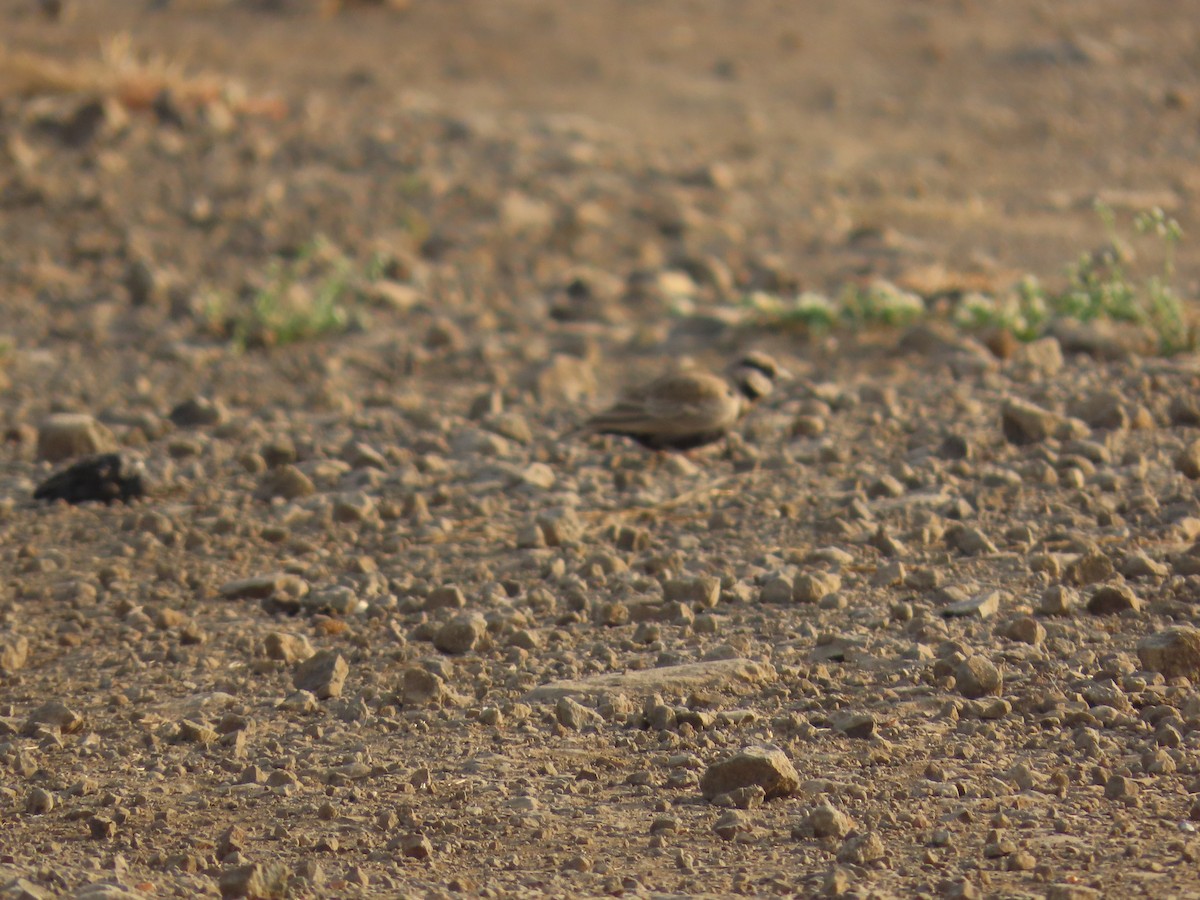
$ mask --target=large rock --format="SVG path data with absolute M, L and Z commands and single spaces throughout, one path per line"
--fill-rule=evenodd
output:
M 700 782 L 700 789 L 705 798 L 711 800 L 719 795 L 747 787 L 758 786 L 764 791 L 765 799 L 791 795 L 799 790 L 800 780 L 795 768 L 781 749 L 768 746 L 753 746 L 745 749 L 731 758 L 715 763 L 708 768 Z
M 1200 629 L 1189 626 L 1175 626 L 1146 636 L 1137 643 L 1137 654 L 1143 668 L 1160 673 L 1168 678 L 1184 676 L 1194 681 L 1200 676 Z

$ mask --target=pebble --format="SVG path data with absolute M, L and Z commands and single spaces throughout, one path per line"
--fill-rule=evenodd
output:
M 81 413 L 57 413 L 46 417 L 39 425 L 37 441 L 37 458 L 51 462 L 57 462 L 76 457 L 110 453 L 117 449 L 117 443 L 110 430 L 90 415 Z
M 756 785 L 762 788 L 766 799 L 771 799 L 796 793 L 799 789 L 800 779 L 794 767 L 782 750 L 767 746 L 751 746 L 730 758 L 711 764 L 700 781 L 700 789 L 703 796 L 710 801 L 719 795 L 741 788 Z
M 322 650 L 297 665 L 293 674 L 293 685 L 299 691 L 308 691 L 322 700 L 340 696 L 350 668 L 341 654 L 331 650 Z

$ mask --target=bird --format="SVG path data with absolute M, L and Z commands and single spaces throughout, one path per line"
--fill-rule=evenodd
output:
M 578 430 L 589 433 L 624 435 L 651 449 L 686 451 L 719 441 L 726 436 L 741 417 L 756 402 L 771 393 L 777 379 L 789 376 L 770 355 L 757 351 L 746 355 L 730 367 L 725 377 L 701 370 L 682 370 L 663 375 L 646 384 L 628 389 L 612 406 L 588 419 Z

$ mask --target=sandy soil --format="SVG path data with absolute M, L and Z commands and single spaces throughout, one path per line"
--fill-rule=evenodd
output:
M 888 279 L 944 313 L 971 291 L 1004 293 L 1027 274 L 1060 285 L 1067 264 L 1109 240 L 1092 206 L 1101 197 L 1122 221 L 1157 205 L 1193 231 L 1200 185 L 1200 18 L 1181 2 L 675 2 L 492 0 L 358 4 L 87 0 L 56 20 L 21 1 L 0 13 L 0 896 L 869 896 L 992 897 L 1199 896 L 1200 538 L 1200 359 L 1143 354 L 1129 333 L 1061 333 L 1025 347 L 936 325 L 810 334 L 747 316 L 744 296 L 842 290 Z M 747 349 L 769 350 L 791 371 L 722 444 L 685 455 L 653 454 L 619 437 L 582 437 L 571 430 L 628 385 L 684 361 L 719 369 Z M 145 466 L 147 497 L 114 506 L 34 502 L 35 487 L 83 453 L 109 450 Z M 1200 290 L 1200 255 L 1184 240 L 1174 282 L 1187 299 Z M 1133 270 L 1152 273 L 1161 261 L 1152 242 L 1134 242 Z

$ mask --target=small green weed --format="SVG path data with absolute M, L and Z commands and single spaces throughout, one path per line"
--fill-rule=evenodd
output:
M 793 298 L 785 298 L 763 291 L 754 292 L 744 299 L 743 308 L 762 324 L 798 327 L 819 332 L 835 328 L 873 325 L 896 326 L 912 323 L 926 315 L 926 308 L 921 296 L 902 289 L 887 281 L 879 280 L 864 288 L 848 286 L 836 300 L 816 291 L 806 291 Z
M 291 260 L 274 259 L 266 270 L 262 286 L 246 292 L 240 301 L 220 293 L 212 293 L 205 304 L 204 318 L 209 329 L 240 348 L 283 345 L 339 333 L 365 325 L 363 289 L 381 277 L 382 264 L 377 258 L 360 268 L 325 239 L 319 237 L 304 245 Z
M 1084 254 L 1067 268 L 1067 286 L 1057 291 L 1046 289 L 1033 275 L 1025 276 L 1011 292 L 1000 296 L 971 292 L 959 297 L 951 315 L 954 322 L 968 332 L 1003 328 L 1025 342 L 1040 337 L 1058 320 L 1073 320 L 1085 323 L 1100 320 L 1129 323 L 1149 329 L 1157 337 L 1160 351 L 1166 355 L 1197 347 L 1197 332 L 1186 311 L 1185 301 L 1172 286 L 1177 248 L 1183 236 L 1179 223 L 1157 208 L 1134 215 L 1131 225 L 1135 236 L 1159 243 L 1160 271 L 1140 279 L 1132 271 L 1133 251 L 1120 235 L 1114 211 L 1101 201 L 1094 205 L 1107 233 L 1108 243 L 1102 252 Z M 759 291 L 747 296 L 742 303 L 743 318 L 761 327 L 795 327 L 818 332 L 838 327 L 891 326 L 909 324 L 930 314 L 922 297 L 884 281 L 877 281 L 864 289 L 849 287 L 836 300 L 817 292 L 804 292 L 791 299 Z

